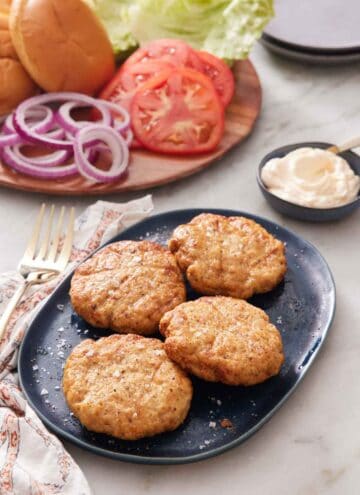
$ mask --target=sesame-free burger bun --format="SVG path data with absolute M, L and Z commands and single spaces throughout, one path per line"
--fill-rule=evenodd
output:
M 8 13 L 10 9 L 11 1 L 9 0 L 0 0 L 0 15 L 1 17 L 1 13 L 6 14 Z M 0 25 L 1 27 L 1 23 L 0 21 Z
M 8 15 L 1 10 L 4 5 L 4 0 L 0 0 L 0 115 L 1 116 L 8 114 L 23 100 L 33 95 L 37 92 L 37 87 L 28 74 L 18 59 L 16 52 L 14 48 L 8 28 Z
M 63 91 L 74 91 L 89 94 L 95 94 L 111 77 L 115 69 L 112 47 L 103 26 L 90 8 L 81 0 L 13 0 L 10 13 L 10 29 L 12 40 L 21 61 L 29 73 L 39 86 L 48 92 Z
M 33 95 L 37 92 L 37 87 L 31 79 L 19 61 L 8 57 L 0 57 L 0 116 L 6 115 L 12 111 L 17 105 L 27 98 Z
M 2 30 L 0 26 L 0 57 L 7 57 L 16 59 L 18 58 L 15 50 L 13 46 L 10 34 L 8 30 L 3 29 Z
M 8 25 L 8 21 L 9 7 L 7 7 L 3 6 L 0 2 L 0 29 L 6 29 Z

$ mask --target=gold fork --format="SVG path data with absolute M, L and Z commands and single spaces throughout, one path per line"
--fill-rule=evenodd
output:
M 336 154 L 343 152 L 350 149 L 355 148 L 360 146 L 360 138 L 359 136 L 357 137 L 352 139 L 338 146 L 336 145 L 330 146 L 332 147 L 327 148 L 327 151 L 330 151 Z
M 1 339 L 11 315 L 25 291 L 31 286 L 47 282 L 65 270 L 71 254 L 73 239 L 75 210 L 71 208 L 69 213 L 61 250 L 62 251 L 58 252 L 66 211 L 66 207 L 61 207 L 55 230 L 53 229 L 55 212 L 55 205 L 51 206 L 47 222 L 44 221 L 46 208 L 46 204 L 42 204 L 34 229 L 23 256 L 18 265 L 18 272 L 22 275 L 24 282 L 14 294 L 0 319 L 0 339 Z M 45 229 L 42 229 L 43 224 L 46 224 Z M 41 230 L 45 230 L 42 237 Z

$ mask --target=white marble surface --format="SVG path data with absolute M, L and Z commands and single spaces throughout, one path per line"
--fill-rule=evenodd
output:
M 360 464 L 360 396 L 359 391 L 360 357 L 359 279 L 360 212 L 336 224 L 314 225 L 293 221 L 270 210 L 260 194 L 255 181 L 256 168 L 261 157 L 273 148 L 285 144 L 309 139 L 339 142 L 360 133 L 360 65 L 329 67 L 307 66 L 273 57 L 260 46 L 256 46 L 252 58 L 261 78 L 264 93 L 262 114 L 251 137 L 217 164 L 198 175 L 152 191 L 157 212 L 184 207 L 224 207 L 239 209 L 268 217 L 292 229 L 316 245 L 330 264 L 337 284 L 337 314 L 327 341 L 308 375 L 295 393 L 268 424 L 244 444 L 216 458 L 191 465 L 166 467 L 132 465 L 101 458 L 69 445 L 68 449 L 83 469 L 96 495 L 141 495 L 181 495 L 185 493 L 203 495 L 228 494 L 271 495 L 351 495 L 359 493 Z M 21 255 L 40 201 L 54 198 L 0 189 L 0 271 L 13 269 Z M 65 202 L 77 205 L 79 212 L 93 200 L 74 198 Z M 118 201 L 141 196 L 137 193 L 117 196 L 108 199 Z M 54 203 L 64 203 L 63 199 L 57 198 Z

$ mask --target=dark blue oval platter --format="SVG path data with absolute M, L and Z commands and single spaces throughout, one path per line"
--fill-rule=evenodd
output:
M 170 212 L 154 216 L 139 223 L 114 238 L 111 242 L 127 239 L 147 239 L 165 244 L 175 227 L 190 220 L 202 211 L 227 215 L 242 215 L 253 219 L 286 244 L 288 268 L 284 282 L 271 292 L 251 298 L 250 302 L 264 309 L 281 332 L 286 360 L 279 376 L 253 387 L 232 387 L 194 379 L 194 396 L 190 412 L 184 424 L 176 431 L 133 442 L 118 440 L 108 436 L 87 431 L 70 412 L 62 395 L 61 384 L 64 363 L 72 348 L 86 338 L 98 338 L 110 333 L 91 327 L 73 312 L 68 295 L 71 276 L 67 277 L 45 304 L 32 322 L 20 349 L 18 368 L 22 388 L 30 404 L 46 425 L 59 436 L 89 451 L 115 459 L 132 462 L 152 464 L 177 464 L 197 461 L 217 455 L 241 443 L 257 431 L 279 408 L 296 388 L 309 368 L 323 343 L 333 318 L 335 307 L 335 291 L 334 282 L 328 266 L 315 247 L 288 230 L 263 218 L 237 211 L 206 209 L 200 210 L 191 209 Z M 193 299 L 199 296 L 189 289 L 188 298 Z

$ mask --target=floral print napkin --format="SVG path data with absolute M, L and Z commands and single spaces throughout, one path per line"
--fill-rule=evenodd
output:
M 14 312 L 0 343 L 0 495 L 46 495 L 50 494 L 73 495 L 90 495 L 91 491 L 85 478 L 79 467 L 66 451 L 59 439 L 49 432 L 27 403 L 17 383 L 16 370 L 18 348 L 31 320 L 36 312 L 66 274 L 65 273 L 47 284 L 33 287 L 27 291 Z M 88 208 L 76 221 L 73 249 L 67 273 L 77 264 L 95 249 L 126 228 L 149 215 L 153 208 L 151 196 L 147 196 L 124 204 L 99 201 Z M 0 274 L 0 316 L 11 297 L 23 280 L 17 272 Z

